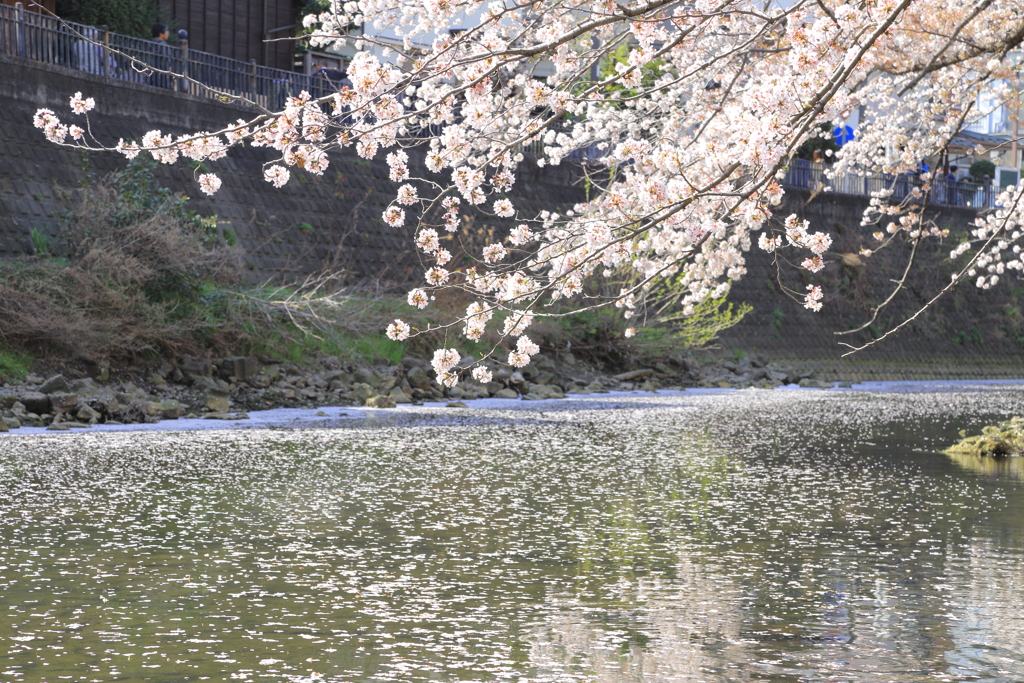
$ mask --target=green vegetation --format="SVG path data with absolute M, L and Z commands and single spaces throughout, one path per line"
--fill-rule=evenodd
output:
M 146 39 L 151 39 L 151 26 L 162 19 L 162 13 L 156 0 L 57 0 L 56 10 L 58 15 L 66 20 L 98 27 L 105 25 L 113 32 Z
M 0 380 L 10 382 L 18 382 L 24 379 L 28 375 L 33 358 L 29 354 L 5 348 L 4 346 L 0 345 Z
M 986 176 L 990 179 L 995 178 L 995 164 L 991 161 L 987 159 L 979 159 L 971 164 L 968 173 L 973 179 L 979 182 L 983 181 Z
M 33 246 L 34 254 L 39 255 L 48 255 L 50 250 L 50 237 L 46 234 L 37 228 L 33 227 L 30 232 L 30 236 Z

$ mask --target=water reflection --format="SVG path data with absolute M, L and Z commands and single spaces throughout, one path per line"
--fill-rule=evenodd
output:
M 284 681 L 482 680 L 631 682 L 694 681 L 825 681 L 1024 680 L 1024 484 L 1006 471 L 951 460 L 936 452 L 964 426 L 962 416 L 1014 410 L 1020 400 L 1015 393 L 879 395 L 759 392 L 670 400 L 661 409 L 567 410 L 531 414 L 491 413 L 484 422 L 442 425 L 428 417 L 371 428 L 284 432 L 67 436 L 0 440 L 0 679 L 15 681 L 219 680 Z

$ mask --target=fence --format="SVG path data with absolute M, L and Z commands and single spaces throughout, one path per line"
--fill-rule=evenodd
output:
M 830 188 L 831 192 L 864 196 L 872 196 L 880 192 L 891 192 L 890 200 L 901 201 L 910 195 L 915 188 L 921 189 L 925 182 L 918 175 L 906 174 L 895 175 L 883 174 L 858 175 L 854 174 L 839 174 L 828 178 L 824 164 L 796 160 L 787 170 L 782 182 L 787 187 L 812 189 Z M 997 191 L 992 184 L 977 183 L 964 178 L 954 179 L 940 178 L 932 181 L 929 203 L 947 206 L 958 206 L 974 208 L 993 208 Z
M 54 17 L 25 10 L 19 2 L 14 6 L 0 5 L 0 54 L 62 66 L 93 74 L 221 100 L 243 97 L 267 108 L 281 109 L 287 97 L 305 90 L 317 97 L 336 91 L 338 85 L 320 74 L 311 76 L 257 65 L 254 61 L 248 63 L 190 49 L 186 43 L 174 45 L 117 34 L 107 30 L 64 21 Z M 188 82 L 187 76 L 200 84 Z

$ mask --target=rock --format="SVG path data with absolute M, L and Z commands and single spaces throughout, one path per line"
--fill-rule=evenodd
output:
M 45 427 L 49 431 L 66 431 L 70 429 L 69 425 L 66 423 L 55 423 Z
M 39 387 L 39 391 L 45 394 L 66 393 L 70 393 L 71 389 L 64 377 L 59 374 L 48 379 Z
M 411 404 L 413 399 L 400 388 L 393 388 L 388 396 L 397 404 Z
M 526 400 L 535 400 L 558 399 L 564 398 L 564 394 L 560 386 L 554 385 L 536 384 L 530 386 L 529 391 L 523 398 Z
M 461 401 L 451 401 L 446 404 L 446 408 L 468 408 L 467 404 Z
M 518 371 L 512 373 L 509 377 L 508 382 L 513 385 L 522 385 L 526 383 L 526 379 L 523 373 Z
M 221 359 L 217 364 L 217 368 L 222 379 L 229 380 L 233 377 L 235 381 L 247 381 L 259 374 L 260 370 L 259 362 L 254 357 L 232 357 Z
M 11 417 L 1 418 L 0 421 L 4 422 L 7 427 L 12 430 L 21 428 L 21 422 L 17 418 Z
M 614 376 L 614 379 L 621 381 L 629 381 L 645 377 L 654 374 L 654 370 L 649 368 L 645 369 L 640 369 L 619 374 Z
M 205 391 L 219 388 L 217 381 L 211 377 L 202 375 L 194 376 L 193 381 L 193 386 L 200 391 Z
M 203 419 L 228 420 L 241 420 L 250 419 L 247 413 L 239 413 L 233 414 L 226 412 L 214 412 L 208 413 L 203 416 Z
M 185 358 L 181 361 L 179 366 L 184 378 L 188 382 L 192 382 L 198 377 L 212 377 L 214 368 L 212 361 L 206 358 L 200 359 Z
M 667 364 L 660 362 L 654 364 L 654 369 L 659 373 L 666 375 L 670 375 L 674 374 L 671 368 Z
M 25 379 L 25 385 L 37 385 L 42 384 L 44 380 L 40 377 L 34 374 L 29 374 Z
M 365 405 L 372 408 L 396 408 L 396 402 L 389 396 L 379 396 L 374 396 L 367 399 Z
M 465 392 L 460 386 L 455 386 L 448 389 L 449 397 L 455 400 L 462 398 Z
M 58 423 L 59 425 L 74 429 L 90 428 L 93 426 L 90 424 L 79 422 L 69 421 L 71 422 L 64 422 Z
M 639 390 L 649 392 L 653 392 L 657 390 L 658 386 L 656 383 L 650 380 L 646 380 L 639 388 Z
M 542 370 L 537 373 L 536 378 L 536 383 L 541 384 L 549 384 L 553 382 L 555 378 L 554 373 L 544 370 Z
M 147 412 L 151 415 L 157 416 L 163 419 L 179 419 L 184 412 L 184 408 L 177 400 L 163 400 L 165 401 L 147 402 Z
M 80 404 L 76 413 L 76 417 L 81 421 L 99 420 L 102 416 L 98 411 L 86 404 Z
M 28 412 L 39 414 L 45 413 L 49 411 L 50 401 L 50 397 L 45 394 L 38 392 L 29 392 L 22 395 L 21 400 Z
M 430 378 L 426 371 L 421 366 L 414 366 L 406 372 L 405 378 L 412 387 L 425 391 L 430 389 L 432 383 Z
M 565 363 L 569 365 L 576 365 L 577 360 L 571 352 L 565 352 L 560 355 L 560 359 Z
M 149 382 L 156 386 L 166 386 L 167 382 L 164 377 L 156 373 L 154 373 L 149 376 Z
M 504 388 L 502 384 L 494 381 L 484 383 L 482 387 L 489 395 L 493 395 L 500 391 Z
M 202 403 L 207 410 L 214 413 L 227 413 L 230 409 L 230 400 L 229 393 L 218 388 L 212 388 L 205 391 L 202 399 Z
M 330 383 L 335 381 L 339 381 L 346 384 L 352 381 L 349 374 L 342 370 L 335 370 L 324 373 L 322 377 L 325 382 Z
M 7 432 L 9 431 L 9 427 L 5 419 L 0 419 L 0 432 Z
M 838 387 L 843 388 L 852 388 L 852 383 L 848 381 L 842 381 L 838 383 Z
M 353 373 L 353 381 L 357 383 L 361 383 L 376 387 L 381 381 L 381 377 L 369 369 L 367 368 L 360 368 Z
M 516 399 L 520 396 L 516 391 L 508 388 L 504 388 L 494 393 L 494 398 L 512 399 Z
M 101 389 L 94 379 L 90 378 L 81 378 L 73 381 L 70 385 L 70 391 L 77 394 L 80 396 L 90 396 L 100 392 Z
M 589 393 L 609 393 L 609 390 L 605 388 L 601 382 L 597 381 L 592 381 L 585 387 L 585 391 Z
M 0 410 L 10 410 L 13 408 L 14 404 L 18 402 L 18 397 L 13 395 L 0 395 Z
M 366 400 L 376 395 L 375 389 L 366 383 L 356 383 L 352 389 L 351 396 L 359 403 L 365 403 Z
M 555 362 L 544 354 L 538 353 L 532 358 L 532 364 L 539 370 L 537 371 L 555 372 L 556 368 Z
M 264 366 L 262 370 L 262 374 L 266 375 L 270 380 L 271 382 L 277 380 L 280 376 L 281 372 L 280 365 L 276 364 L 269 364 Z
M 817 380 L 810 378 L 799 379 L 798 386 L 805 388 L 832 388 L 832 383 Z
M 531 364 L 524 367 L 520 372 L 523 377 L 527 380 L 532 382 L 536 380 L 538 375 L 540 371 L 536 367 Z

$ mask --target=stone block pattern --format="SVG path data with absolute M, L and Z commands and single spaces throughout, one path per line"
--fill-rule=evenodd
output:
M 885 227 L 859 225 L 868 198 L 790 190 L 775 215 L 781 220 L 792 213 L 810 221 L 812 230 L 828 231 L 835 239 L 824 270 L 817 274 L 794 270 L 753 245 L 748 255 L 747 274 L 734 285 L 729 301 L 749 303 L 754 309 L 740 324 L 723 333 L 718 342 L 723 351 L 753 353 L 775 360 L 799 360 L 816 369 L 822 378 L 863 380 L 998 377 L 1024 377 L 1024 283 L 1009 269 L 995 288 L 984 291 L 965 281 L 918 318 L 884 342 L 845 358 L 842 342 L 859 346 L 911 317 L 950 281 L 950 275 L 967 261 L 966 255 L 952 262 L 948 253 L 967 233 L 977 215 L 973 210 L 947 207 L 926 213 L 926 220 L 951 232 L 941 245 L 933 239 L 922 244 L 913 273 L 904 288 L 869 328 L 845 336 L 835 332 L 857 328 L 871 319 L 873 308 L 887 297 L 901 276 L 911 252 L 908 244 L 896 244 L 866 257 L 851 258 L 863 250 L 879 246 L 872 233 Z M 821 285 L 825 295 L 823 309 L 817 313 L 804 308 L 802 297 L 808 283 Z M 796 301 L 782 294 L 777 281 L 779 271 L 784 285 L 800 295 Z
M 245 146 L 206 166 L 221 177 L 224 185 L 213 198 L 201 194 L 186 161 L 157 168 L 159 184 L 190 197 L 188 206 L 202 215 L 217 215 L 220 229 L 233 231 L 244 250 L 246 271 L 251 281 L 291 282 L 328 269 L 344 270 L 349 282 L 376 281 L 382 284 L 408 283 L 422 277 L 422 267 L 411 240 L 415 220 L 411 214 L 402 228 L 391 228 L 380 219 L 398 186 L 389 180 L 383 152 L 373 162 L 358 158 L 351 148 L 332 153 L 330 169 L 320 178 L 293 168 L 291 181 L 279 190 L 262 180 L 262 165 L 275 158 L 273 151 Z M 91 117 L 95 137 L 107 144 L 139 137 L 151 128 L 174 134 L 202 130 L 216 130 L 240 118 L 253 115 L 251 110 L 140 85 L 106 79 L 81 72 L 0 56 L 0 98 L 5 103 L 0 109 L 0 256 L 32 253 L 30 233 L 33 228 L 55 234 L 63 208 L 59 189 L 77 188 L 91 176 L 100 177 L 125 166 L 125 158 L 115 153 L 88 154 L 51 144 L 30 123 L 37 108 L 47 106 L 68 122 L 74 122 L 67 101 L 76 90 L 96 99 L 97 106 Z M 541 209 L 568 209 L 585 197 L 577 168 L 543 168 L 524 163 L 509 197 L 524 215 L 533 215 Z M 488 234 L 503 234 L 513 224 L 466 209 L 465 232 L 472 235 L 469 239 L 453 239 L 447 247 L 458 259 L 462 246 L 478 252 Z M 428 175 L 414 149 L 410 154 L 414 175 Z

